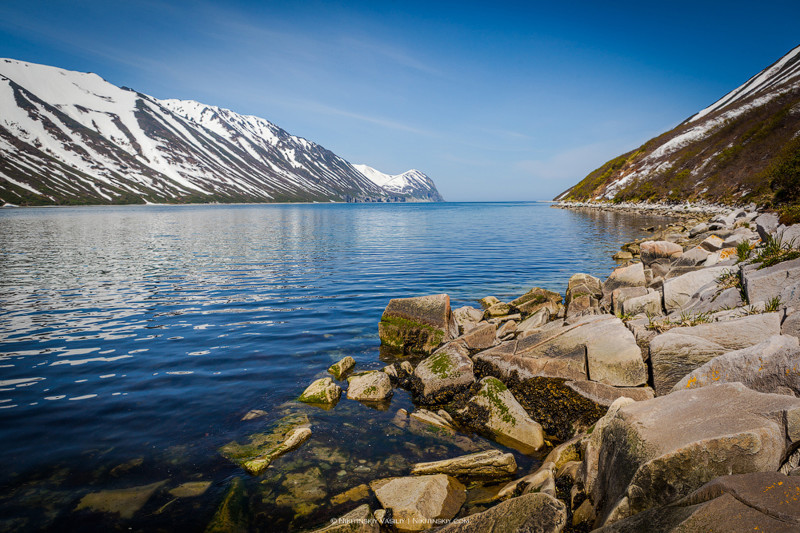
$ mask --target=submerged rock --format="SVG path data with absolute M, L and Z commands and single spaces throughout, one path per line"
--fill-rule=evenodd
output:
M 458 413 L 465 418 L 468 424 L 479 430 L 490 434 L 499 442 L 527 453 L 538 450 L 544 443 L 544 435 L 541 425 L 531 419 L 504 384 L 496 378 L 486 377 L 481 380 L 481 389 L 475 396 L 470 399 L 466 407 Z
M 800 399 L 783 395 L 756 393 L 738 382 L 675 392 L 666 396 L 643 402 L 635 402 L 618 410 L 603 428 L 598 472 L 592 496 L 600 519 L 598 525 L 615 522 L 631 515 L 666 504 L 690 493 L 712 479 L 721 475 L 777 470 L 794 443 L 800 440 Z
M 195 482 L 190 482 L 184 483 L 170 490 L 169 493 L 173 496 L 179 498 L 184 498 L 200 496 L 206 492 L 211 485 L 211 481 L 199 481 Z
M 504 453 L 498 450 L 486 451 L 434 462 L 418 463 L 411 468 L 411 475 L 438 474 L 446 474 L 460 479 L 464 478 L 487 479 L 508 477 L 516 472 L 517 465 L 513 455 L 509 453 Z
M 205 529 L 205 533 L 246 533 L 250 531 L 249 516 L 247 509 L 247 496 L 245 490 L 244 484 L 240 478 L 236 477 L 231 482 L 230 486 L 218 508 L 215 514 Z
M 141 509 L 155 492 L 168 481 L 164 480 L 151 484 L 123 489 L 109 490 L 86 494 L 81 500 L 75 510 L 87 509 L 93 511 L 117 514 L 123 519 L 130 519 Z
M 442 343 L 458 337 L 458 328 L 450 307 L 450 297 L 446 294 L 409 298 L 391 299 L 381 318 L 379 325 L 379 334 L 382 344 L 403 350 L 405 352 L 430 353 Z
M 383 507 L 387 510 L 391 509 L 395 527 L 401 531 L 418 531 L 429 529 L 438 523 L 442 523 L 455 517 L 466 499 L 466 488 L 454 478 L 443 474 L 437 474 L 380 480 L 371 483 L 371 487 Z
M 348 378 L 349 387 L 348 385 L 347 397 L 354 400 L 372 402 L 379 402 L 388 399 L 392 394 L 392 390 L 390 378 L 386 373 L 379 371 L 371 371 L 356 375 Z
M 560 533 L 567 524 L 567 509 L 563 502 L 549 495 L 541 493 L 533 493 L 510 499 L 483 512 L 468 516 L 441 529 L 441 533 L 482 533 L 486 532 L 507 533 L 517 532 Z
M 226 458 L 239 465 L 252 475 L 258 475 L 266 469 L 273 460 L 297 448 L 311 436 L 308 417 L 304 415 L 289 415 L 276 424 L 270 433 L 258 433 L 250 436 L 248 443 L 243 445 L 236 442 L 228 443 L 220 449 L 220 453 Z
M 316 380 L 309 385 L 300 396 L 298 400 L 305 403 L 314 404 L 331 404 L 335 405 L 339 400 L 342 390 L 339 386 L 334 383 L 331 378 L 327 377 Z
M 354 359 L 350 356 L 346 356 L 330 367 L 328 368 L 328 372 L 332 374 L 337 380 L 341 380 L 356 364 Z

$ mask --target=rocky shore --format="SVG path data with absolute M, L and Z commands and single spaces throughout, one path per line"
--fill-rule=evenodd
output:
M 617 257 L 620 265 L 604 280 L 579 272 L 567 279 L 564 294 L 535 287 L 508 303 L 487 295 L 478 307 L 451 308 L 448 294 L 390 300 L 379 324 L 381 343 L 399 359 L 381 370 L 359 371 L 349 356 L 327 369 L 332 377 L 317 379 L 299 395 L 299 401 L 327 409 L 334 408 L 346 388 L 346 398 L 384 407 L 398 387 L 410 391 L 416 409 L 396 412 L 394 425 L 451 441 L 466 452 L 435 461 L 410 464 L 393 477 L 379 478 L 355 488 L 354 504 L 365 501 L 318 532 L 439 531 L 449 532 L 534 531 L 676 532 L 681 531 L 796 531 L 800 529 L 800 259 L 800 226 L 783 227 L 775 215 L 749 209 L 686 212 L 675 224 L 651 229 L 652 237 L 623 245 Z M 276 458 L 300 448 L 313 432 L 308 416 L 298 416 L 243 446 L 233 442 L 221 452 L 252 475 L 260 475 Z M 533 471 L 520 471 L 510 449 L 539 459 Z M 478 434 L 497 446 L 476 451 L 469 437 Z M 224 504 L 209 531 L 227 530 Z

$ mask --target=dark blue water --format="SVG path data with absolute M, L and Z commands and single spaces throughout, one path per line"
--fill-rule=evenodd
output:
M 341 205 L 146 206 L 0 210 L 0 406 L 0 530 L 106 529 L 109 524 L 203 530 L 232 477 L 247 475 L 216 453 L 220 445 L 263 429 L 298 407 L 293 401 L 305 386 L 341 357 L 352 354 L 361 369 L 382 368 L 376 325 L 389 298 L 447 292 L 456 308 L 490 294 L 507 301 L 536 285 L 563 293 L 569 275 L 581 271 L 605 277 L 615 265 L 609 256 L 624 242 L 643 235 L 639 228 L 654 221 L 630 215 L 565 211 L 534 203 Z M 293 529 L 324 520 L 327 497 L 382 475 L 402 473 L 403 456 L 435 458 L 454 452 L 449 445 L 397 434 L 390 422 L 398 407 L 413 408 L 407 394 L 398 391 L 388 412 L 380 412 L 344 398 L 333 411 L 309 410 L 315 436 L 301 451 L 280 460 L 272 470 L 269 492 L 249 495 L 255 529 Z M 89 492 L 143 485 L 167 479 L 167 483 L 131 518 L 75 510 L 81 498 Z M 313 454 L 322 447 L 324 455 L 345 455 L 319 471 L 326 495 L 314 511 L 299 513 L 279 497 L 288 471 L 307 471 L 320 461 Z M 199 498 L 171 498 L 165 491 L 185 481 L 211 480 L 211 489 Z M 242 416 L 254 408 L 267 414 L 243 423 Z

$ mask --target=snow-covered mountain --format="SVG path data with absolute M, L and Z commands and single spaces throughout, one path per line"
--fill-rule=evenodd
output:
M 711 105 L 692 116 L 672 130 L 652 139 L 636 150 L 615 158 L 590 174 L 582 181 L 558 196 L 555 200 L 655 200 L 680 201 L 689 199 L 731 203 L 755 201 L 773 201 L 782 187 L 782 169 L 800 164 L 800 45 L 777 61 Z
M 433 181 L 425 174 L 415 169 L 409 170 L 401 174 L 395 175 L 386 174 L 366 165 L 360 164 L 352 165 L 360 172 L 378 186 L 393 194 L 407 196 L 418 201 L 443 201 Z
M 417 198 L 412 194 L 381 188 L 342 158 L 319 145 L 290 134 L 266 120 L 191 101 L 159 100 L 131 89 L 114 86 L 95 74 L 77 72 L 9 59 L 0 59 L 0 202 L 26 205 L 167 202 L 389 201 Z

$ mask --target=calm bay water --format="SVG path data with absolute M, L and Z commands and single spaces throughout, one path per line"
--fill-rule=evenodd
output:
M 347 354 L 355 357 L 359 369 L 383 368 L 376 325 L 389 298 L 447 292 L 454 307 L 472 304 L 489 293 L 507 301 L 536 285 L 563 293 L 570 274 L 584 271 L 604 278 L 615 265 L 609 258 L 621 243 L 643 235 L 639 228 L 660 220 L 620 214 L 564 211 L 537 203 L 340 205 L 144 206 L 0 210 L 0 530 L 106 530 L 110 527 L 139 530 L 204 530 L 234 476 L 246 480 L 247 517 L 253 529 L 269 531 L 304 528 L 355 507 L 355 503 L 330 505 L 330 497 L 381 476 L 406 474 L 408 462 L 439 459 L 465 452 L 452 444 L 405 433 L 390 422 L 398 408 L 413 409 L 408 393 L 397 391 L 387 412 L 344 399 L 330 412 L 298 405 L 292 400 L 331 364 Z M 217 453 L 219 446 L 266 429 L 288 413 L 306 413 L 315 434 L 303 448 L 283 458 L 261 478 L 252 479 Z M 163 482 L 130 516 L 77 510 L 86 494 Z M 178 497 L 168 491 L 195 480 L 212 482 L 203 495 Z M 241 417 L 256 408 L 263 416 L 242 422 Z M 490 446 L 482 438 L 473 439 L 477 448 Z M 534 460 L 519 456 L 522 467 Z

